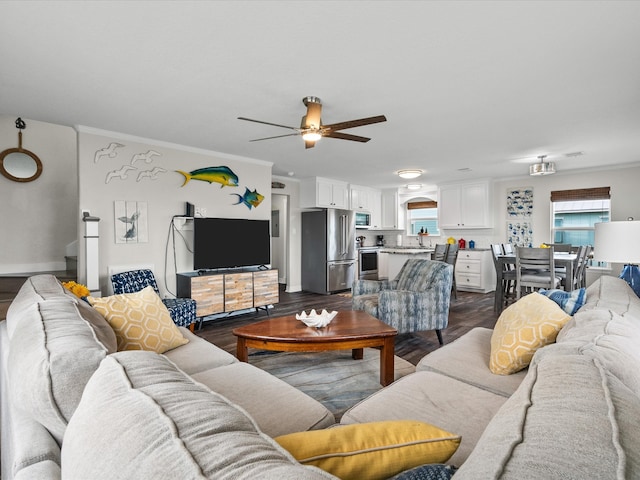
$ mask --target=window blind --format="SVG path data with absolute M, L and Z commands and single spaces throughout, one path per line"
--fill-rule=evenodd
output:
M 437 202 L 435 201 L 417 201 L 413 202 L 408 202 L 407 205 L 407 209 L 411 210 L 415 209 L 430 208 L 437 208 Z
M 610 199 L 610 187 L 595 187 L 597 188 L 575 189 L 571 190 L 551 191 L 551 202 L 570 201 L 597 200 L 606 199 Z

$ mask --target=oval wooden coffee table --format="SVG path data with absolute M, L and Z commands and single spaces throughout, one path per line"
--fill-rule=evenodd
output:
M 363 348 L 370 347 L 380 348 L 380 383 L 384 386 L 391 384 L 394 380 L 394 343 L 397 330 L 380 321 L 363 311 L 339 311 L 330 324 L 322 328 L 308 327 L 293 315 L 269 319 L 234 329 L 233 333 L 237 338 L 237 357 L 240 361 L 248 362 L 248 347 L 271 351 L 304 352 L 351 349 L 354 360 L 363 359 Z

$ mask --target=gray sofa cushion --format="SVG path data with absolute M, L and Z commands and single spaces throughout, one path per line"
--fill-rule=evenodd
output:
M 62 286 L 55 276 L 48 274 L 31 276 L 24 282 L 8 309 L 6 318 L 9 337 L 12 337 L 17 320 L 21 317 L 21 313 L 35 303 L 45 300 L 59 298 L 68 298 L 74 301 L 79 301 L 78 297 Z
M 189 342 L 177 348 L 162 353 L 173 362 L 176 363 L 181 370 L 190 375 L 218 367 L 238 362 L 236 357 L 189 331 L 189 329 L 184 327 L 178 327 L 181 333 Z
M 471 330 L 451 343 L 436 350 L 423 357 L 416 367 L 416 371 L 430 371 L 442 374 L 488 391 L 508 398 L 519 386 L 526 374 L 527 369 L 508 375 L 497 375 L 492 373 L 489 368 L 491 349 L 491 337 L 494 330 L 478 327 Z
M 579 347 L 581 354 L 597 358 L 610 373 L 616 376 L 628 387 L 640 396 L 640 369 L 630 367 L 640 365 L 640 319 L 629 315 L 623 316 L 609 310 L 599 309 L 579 313 L 575 319 L 575 327 L 565 334 L 559 345 L 575 345 Z
M 621 315 L 630 315 L 640 319 L 640 299 L 630 287 L 626 281 L 617 277 L 607 276 L 601 276 L 598 280 L 588 287 L 586 293 L 587 301 L 580 311 L 598 308 L 609 309 Z
M 100 363 L 107 355 L 115 350 L 115 344 L 107 346 L 100 342 L 94 328 L 82 315 L 77 302 L 66 296 L 42 301 L 24 309 L 15 323 L 8 356 L 8 376 L 11 399 L 14 405 L 27 413 L 47 428 L 60 444 L 67 424 L 80 400 L 85 385 Z
M 185 479 L 189 478 L 232 479 L 268 479 L 287 480 L 336 478 L 318 469 L 300 465 L 268 436 L 260 432 L 252 419 L 241 409 L 222 396 L 194 381 L 165 357 L 152 352 L 132 351 L 116 353 L 106 358 L 87 385 L 82 401 L 68 427 L 62 451 L 62 478 L 95 480 L 121 478 Z
M 455 475 L 456 480 L 499 479 L 537 480 L 541 478 L 557 478 L 582 480 L 586 478 L 609 479 L 640 478 L 640 452 L 637 447 L 640 443 L 640 402 L 637 396 L 614 376 L 606 371 L 598 360 L 588 356 L 567 354 L 572 344 L 545 347 L 530 365 L 529 373 L 519 388 L 500 410 L 489 424 L 471 455 Z
M 274 376 L 247 363 L 239 362 L 233 364 L 212 369 L 192 375 L 194 380 L 202 383 L 246 410 L 255 420 L 261 431 L 272 437 L 297 432 L 328 427 L 336 423 L 332 413 L 319 402 Z M 239 377 L 242 381 L 238 382 Z
M 461 444 L 456 452 L 446 463 L 459 466 L 467 457 L 480 437 L 487 424 L 507 399 L 504 397 L 459 381 L 450 377 L 427 371 L 420 371 L 406 376 L 372 395 L 347 411 L 341 419 L 341 424 L 361 423 L 375 421 L 408 419 L 420 421 L 434 425 L 462 437 Z

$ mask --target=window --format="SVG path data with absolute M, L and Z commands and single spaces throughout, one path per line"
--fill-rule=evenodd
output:
M 567 243 L 575 247 L 583 245 L 594 245 L 595 231 L 595 223 L 610 222 L 610 187 L 605 187 L 597 188 L 557 191 L 551 191 L 552 224 L 551 229 L 553 243 Z
M 411 235 L 416 235 L 423 229 L 424 232 L 429 233 L 429 235 L 439 235 L 440 233 L 438 225 L 438 213 L 437 202 L 430 200 L 425 201 L 411 201 L 407 203 L 408 233 Z

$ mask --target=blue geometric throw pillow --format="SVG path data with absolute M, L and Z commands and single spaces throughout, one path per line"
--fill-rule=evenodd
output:
M 456 467 L 450 465 L 438 464 L 427 464 L 407 470 L 393 477 L 389 480 L 450 480 L 457 469 Z
M 545 295 L 556 303 L 568 314 L 572 316 L 586 303 L 586 288 L 581 288 L 570 292 L 563 291 L 565 290 L 553 289 L 546 290 L 541 288 L 538 293 Z

